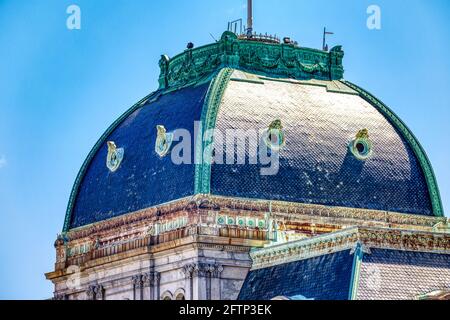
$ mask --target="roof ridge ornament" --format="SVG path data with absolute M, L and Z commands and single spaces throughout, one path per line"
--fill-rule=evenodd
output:
M 329 52 L 296 46 L 291 43 L 269 43 L 258 41 L 252 41 L 246 38 L 242 38 L 230 31 L 225 31 L 218 42 L 203 46 L 186 50 L 182 53 L 172 58 L 165 55 L 161 57 L 159 64 L 161 71 L 159 79 L 160 90 L 169 89 L 176 89 L 193 85 L 210 78 L 219 70 L 227 67 L 264 75 L 264 76 L 281 77 L 303 80 L 315 79 L 322 80 L 342 80 L 344 71 L 342 63 L 344 55 L 341 45 L 334 47 Z

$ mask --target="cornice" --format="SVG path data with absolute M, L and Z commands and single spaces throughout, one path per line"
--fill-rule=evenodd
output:
M 256 249 L 251 252 L 253 263 L 252 269 L 260 269 L 291 262 L 298 261 L 346 250 L 353 250 L 359 243 L 364 246 L 364 250 L 370 254 L 370 248 L 375 248 L 408 251 L 427 252 L 443 254 L 450 254 L 450 235 L 441 233 L 425 232 L 383 228 L 364 228 L 355 227 L 305 240 L 295 241 L 267 247 L 262 249 Z
M 448 218 L 409 214 L 353 208 L 323 206 L 319 205 L 252 199 L 233 198 L 211 195 L 200 194 L 185 198 L 155 207 L 150 208 L 71 230 L 63 235 L 67 242 L 94 236 L 104 232 L 118 231 L 122 228 L 135 228 L 141 224 L 148 224 L 161 219 L 166 219 L 171 215 L 178 215 L 182 212 L 198 213 L 198 210 L 219 212 L 224 210 L 241 211 L 250 213 L 270 213 L 272 218 L 294 223 L 305 219 L 314 218 L 323 219 L 323 221 L 332 221 L 337 224 L 350 225 L 355 225 L 367 223 L 375 223 L 395 228 L 416 229 L 430 230 L 437 225 L 447 223 Z

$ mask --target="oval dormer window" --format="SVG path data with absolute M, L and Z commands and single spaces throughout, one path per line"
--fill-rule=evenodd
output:
M 167 155 L 169 151 L 173 141 L 173 134 L 171 133 L 167 133 L 166 129 L 163 125 L 158 125 L 156 129 L 157 129 L 157 137 L 155 145 L 155 151 L 161 158 Z
M 267 147 L 274 151 L 278 151 L 282 149 L 284 147 L 285 143 L 285 136 L 282 125 L 281 120 L 274 120 L 270 125 L 268 129 L 264 132 L 263 136 L 263 140 Z
M 112 172 L 114 172 L 118 170 L 123 159 L 124 153 L 124 149 L 122 148 L 117 148 L 115 142 L 111 141 L 107 141 L 108 151 L 106 164 L 108 169 Z
M 369 138 L 369 134 L 367 129 L 361 129 L 357 134 L 355 138 L 355 139 L 350 142 L 349 148 L 351 152 L 357 159 L 362 160 L 366 160 L 372 155 L 373 149 L 372 143 Z

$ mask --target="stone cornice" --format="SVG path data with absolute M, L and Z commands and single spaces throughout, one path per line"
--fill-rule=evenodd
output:
M 86 238 L 92 238 L 102 232 L 113 232 L 117 234 L 122 228 L 133 229 L 140 225 L 147 225 L 160 219 L 166 219 L 171 215 L 177 216 L 182 212 L 204 210 L 221 211 L 226 210 L 241 211 L 249 213 L 270 213 L 272 218 L 294 223 L 305 219 L 318 218 L 332 221 L 337 224 L 350 225 L 378 224 L 382 226 L 400 228 L 430 230 L 437 224 L 447 223 L 448 219 L 444 217 L 431 217 L 418 215 L 362 209 L 338 207 L 332 207 L 306 204 L 263 200 L 232 198 L 209 195 L 196 195 L 156 207 L 151 208 L 107 220 L 67 232 L 64 237 L 68 241 Z
M 221 68 L 228 67 L 249 71 L 271 76 L 279 76 L 296 79 L 306 79 L 339 80 L 343 78 L 344 70 L 342 64 L 344 53 L 340 46 L 335 47 L 329 52 L 314 49 L 299 47 L 292 44 L 280 44 L 250 41 L 240 38 L 236 34 L 227 31 L 223 33 L 221 39 L 215 43 L 192 49 L 188 49 L 171 59 L 163 54 L 159 64 L 161 70 L 159 79 L 160 89 L 177 88 L 193 85 L 209 77 Z
M 189 197 L 173 201 L 173 202 L 127 214 L 100 222 L 74 229 L 71 230 L 65 233 L 65 237 L 71 241 L 84 238 L 88 238 L 103 232 L 120 229 L 124 227 L 129 228 L 133 225 L 136 225 L 144 221 L 148 223 L 155 221 L 161 216 L 165 216 L 185 210 L 189 210 L 197 207 L 197 203 L 193 201 L 193 197 Z
M 439 253 L 442 254 L 450 254 L 450 235 L 442 233 L 423 232 L 393 229 L 379 228 L 361 228 L 355 227 L 344 230 L 309 239 L 286 243 L 254 250 L 250 253 L 253 261 L 253 269 L 257 269 L 264 268 L 280 264 L 303 260 L 340 251 L 353 249 L 357 243 L 362 243 L 368 252 L 372 248 Z
M 447 217 L 431 217 L 423 215 L 409 214 L 355 208 L 339 207 L 334 207 L 310 204 L 264 200 L 222 197 L 213 195 L 209 196 L 204 195 L 203 206 L 209 206 L 212 208 L 239 210 L 243 210 L 259 212 L 270 212 L 272 217 L 276 219 L 281 219 L 287 222 L 294 222 L 303 217 L 317 217 L 327 219 L 332 219 L 337 223 L 341 223 L 345 225 L 351 224 L 356 225 L 368 223 L 379 223 L 389 227 L 412 229 L 420 228 L 429 229 L 433 228 L 436 224 L 448 222 Z
M 264 268 L 279 264 L 302 260 L 349 249 L 351 249 L 358 240 L 358 229 L 357 227 L 346 230 L 340 231 L 309 239 L 285 243 L 272 246 L 262 249 L 256 249 L 251 252 L 253 263 L 252 269 L 257 269 Z
M 144 254 L 163 254 L 167 251 L 185 245 L 193 245 L 221 250 L 228 246 L 227 250 L 247 251 L 252 247 L 261 247 L 273 238 L 276 231 L 235 225 L 221 225 L 217 217 L 225 216 L 233 218 L 242 217 L 249 219 L 262 219 L 266 221 L 275 221 L 286 227 L 285 232 L 293 240 L 296 234 L 315 237 L 302 243 L 314 244 L 315 249 L 301 253 L 305 258 L 310 251 L 323 254 L 347 248 L 363 236 L 368 239 L 373 238 L 377 241 L 368 241 L 371 246 L 386 246 L 400 249 L 404 248 L 436 251 L 448 247 L 448 220 L 443 217 L 433 217 L 358 209 L 330 207 L 283 202 L 231 198 L 208 195 L 197 195 L 145 210 L 115 218 L 71 231 L 59 237 L 55 243 L 57 257 L 56 270 L 63 270 L 70 265 L 84 266 L 88 268 L 97 265 Z M 336 233 L 327 233 L 350 227 L 357 227 L 358 238 L 348 230 L 342 231 L 336 239 Z M 174 226 L 155 234 L 151 232 L 156 224 Z M 432 238 L 423 236 L 428 232 L 442 230 L 442 233 L 432 233 Z M 383 231 L 371 232 L 375 226 Z M 186 223 L 172 223 L 181 219 Z M 327 232 L 322 238 L 316 236 Z M 294 247 L 297 242 L 292 242 Z

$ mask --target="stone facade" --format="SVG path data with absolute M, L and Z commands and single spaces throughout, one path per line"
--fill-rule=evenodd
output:
M 57 258 L 54 271 L 46 275 L 55 285 L 55 299 L 87 300 L 236 300 L 250 268 L 256 269 L 300 259 L 352 248 L 357 241 L 364 241 L 368 246 L 450 253 L 450 238 L 445 234 L 447 219 L 362 210 L 343 209 L 281 202 L 257 201 L 201 195 L 73 230 L 58 237 L 55 243 Z M 250 257 L 251 248 L 262 248 L 254 252 Z M 276 241 L 278 246 L 267 246 Z M 252 221 L 260 221 L 259 226 Z
M 58 238 L 55 244 L 57 255 L 55 271 L 46 275 L 55 285 L 55 299 L 120 300 L 155 300 L 174 299 L 231 300 L 236 299 L 243 282 L 251 265 L 249 250 L 254 247 L 262 247 L 267 241 L 269 232 L 255 229 L 241 230 L 231 227 L 217 226 L 217 212 L 183 200 L 154 210 L 140 212 L 72 231 Z M 179 210 L 187 205 L 191 208 Z

